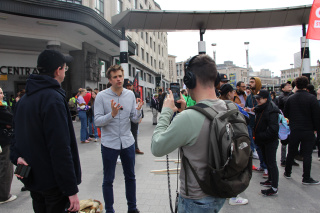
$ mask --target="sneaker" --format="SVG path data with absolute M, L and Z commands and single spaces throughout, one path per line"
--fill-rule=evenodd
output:
M 259 157 L 256 151 L 254 152 L 253 153 L 253 159 L 259 159 Z
M 230 198 L 229 201 L 229 205 L 243 205 L 248 204 L 248 199 L 246 199 L 238 196 L 236 197 Z
M 0 204 L 1 204 L 13 201 L 13 200 L 17 199 L 17 196 L 15 195 L 11 195 L 11 196 L 8 200 L 4 201 L 1 201 Z
M 256 168 L 253 164 L 252 166 L 252 170 L 256 170 L 257 168 L 257 166 Z
M 99 139 L 95 138 L 94 142 L 97 142 L 98 140 Z
M 311 178 L 307 179 L 306 180 L 304 179 L 302 180 L 302 184 L 307 185 L 316 185 L 320 184 L 320 182 L 316 180 L 312 179 L 314 178 Z
M 281 167 L 285 167 L 286 165 L 286 161 L 282 161 L 284 162 L 281 162 L 280 166 L 281 164 Z M 298 163 L 298 165 L 299 165 L 299 164 Z
M 86 140 L 85 141 L 81 141 L 81 143 L 90 143 L 90 141 Z
M 90 137 L 86 140 L 91 141 L 94 139 Z
M 261 190 L 262 195 L 267 196 L 273 196 L 278 194 L 278 190 L 275 191 L 271 188 L 266 190 Z
M 28 191 L 28 190 L 24 185 L 21 189 L 21 191 Z
M 290 173 L 289 175 L 287 172 L 284 172 L 283 176 L 288 179 L 291 179 L 292 178 Z
M 117 159 L 117 164 L 121 164 L 122 163 L 120 158 Z
M 264 170 L 264 169 L 260 167 L 256 167 L 255 171 L 259 172 L 263 172 Z
M 271 181 L 268 180 L 264 182 L 260 182 L 260 185 L 266 187 L 271 187 Z
M 262 178 L 268 178 L 268 172 L 264 172 L 262 176 L 264 177 Z
M 140 149 L 136 149 L 135 152 L 136 154 L 140 154 L 143 155 L 145 153 L 139 150 Z
M 295 161 L 293 161 L 293 166 L 299 166 L 299 164 Z

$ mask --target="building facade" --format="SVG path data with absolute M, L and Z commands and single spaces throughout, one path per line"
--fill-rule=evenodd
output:
M 115 0 L 94 0 L 90 1 L 78 0 L 45 0 L 39 1 L 17 0 L 0 0 L 0 85 L 3 89 L 6 96 L 15 95 L 19 90 L 24 88 L 29 74 L 37 73 L 36 64 L 38 55 L 45 49 L 55 49 L 72 56 L 74 60 L 70 65 L 62 86 L 67 92 L 68 97 L 80 88 L 90 87 L 104 90 L 108 81 L 105 75 L 107 69 L 110 65 L 119 63 L 121 32 L 112 28 L 110 22 L 113 15 L 130 8 L 149 9 L 159 10 L 160 6 L 152 0 L 125 0 L 121 1 Z M 170 80 L 168 68 L 167 37 L 167 32 L 126 32 L 128 42 L 129 62 L 129 76 L 124 76 L 132 81 L 137 74 L 139 78 L 141 97 L 145 99 L 145 95 L 151 95 L 155 87 L 155 77 L 163 73 L 163 84 L 166 88 Z
M 221 74 L 225 74 L 227 75 L 231 85 L 233 85 L 234 89 L 236 86 L 237 82 L 242 81 L 246 83 L 248 83 L 248 78 L 249 72 L 247 68 L 239 67 L 234 64 L 233 65 L 233 61 L 224 61 L 224 64 L 217 64 L 217 71 Z
M 296 67 L 296 68 L 287 69 L 283 70 L 281 70 L 281 83 L 284 83 L 288 81 L 293 81 L 293 80 L 301 75 L 301 71 L 300 67 Z M 320 68 L 317 66 L 312 66 L 310 67 L 311 75 L 310 74 L 311 81 L 315 81 L 318 80 L 320 72 Z
M 169 69 L 169 74 L 170 82 L 177 82 L 177 72 L 176 63 L 175 59 L 176 61 L 176 56 L 170 55 L 168 55 L 168 62 L 169 66 L 168 71 Z

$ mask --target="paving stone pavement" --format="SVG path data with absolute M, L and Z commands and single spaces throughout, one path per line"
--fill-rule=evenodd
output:
M 301 184 L 302 166 L 302 162 L 299 162 L 300 166 L 293 168 L 292 180 L 288 180 L 283 177 L 284 168 L 280 166 L 280 151 L 281 147 L 279 145 L 277 158 L 279 167 L 279 195 L 271 197 L 264 197 L 259 194 L 262 188 L 258 182 L 263 181 L 261 173 L 254 172 L 250 185 L 247 190 L 239 196 L 249 199 L 249 204 L 242 206 L 229 206 L 228 199 L 220 212 L 222 213 L 237 212 L 242 213 L 253 212 L 272 213 L 276 212 L 287 213 L 287 212 L 294 213 L 308 212 L 313 213 L 320 212 L 320 205 L 319 201 L 320 193 L 320 185 L 314 186 L 306 186 Z M 166 169 L 166 162 L 155 162 L 155 159 L 165 159 L 165 157 L 159 158 L 154 157 L 150 150 L 150 143 L 154 128 L 152 124 L 152 114 L 150 108 L 144 105 L 145 117 L 139 127 L 138 141 L 140 150 L 144 151 L 145 155 L 136 155 L 136 170 L 137 193 L 137 206 L 142 213 L 170 213 L 168 194 L 167 176 L 150 173 L 151 170 Z M 87 199 L 91 198 L 99 200 L 103 202 L 102 187 L 102 180 L 103 176 L 100 146 L 100 141 L 87 144 L 78 144 L 82 169 L 82 182 L 79 188 L 79 199 Z M 31 200 L 29 192 L 21 192 L 22 183 L 14 177 L 11 193 L 18 196 L 17 200 L 12 202 L 0 205 L 0 213 L 33 213 Z M 124 178 L 121 165 L 117 165 L 114 186 L 115 211 L 119 213 L 123 213 L 127 212 Z M 320 180 L 320 172 L 319 170 L 320 162 L 317 157 L 317 153 L 313 153 L 312 169 L 311 176 L 315 179 Z M 176 182 L 176 175 L 171 174 L 171 189 L 173 201 L 175 200 Z M 80 121 L 74 123 L 74 126 L 78 143 L 80 140 Z M 177 159 L 177 150 L 168 155 L 170 159 Z M 170 168 L 176 168 L 175 162 L 170 162 Z M 258 160 L 254 160 L 254 164 L 258 167 Z

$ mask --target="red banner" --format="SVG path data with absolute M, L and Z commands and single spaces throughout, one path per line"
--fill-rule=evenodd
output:
M 320 0 L 314 0 L 310 13 L 309 20 L 308 29 L 306 38 L 309 39 L 320 40 Z

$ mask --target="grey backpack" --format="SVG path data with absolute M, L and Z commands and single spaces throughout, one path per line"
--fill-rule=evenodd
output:
M 248 133 L 247 125 L 244 116 L 233 102 L 229 101 L 225 101 L 227 108 L 227 112 L 218 112 L 211 107 L 203 103 L 199 103 L 194 106 L 186 108 L 195 110 L 206 116 L 210 121 L 209 136 L 210 140 L 208 150 L 209 154 L 209 158 L 207 166 L 207 171 L 204 180 L 200 180 L 189 160 L 183 155 L 182 160 L 185 171 L 187 168 L 187 164 L 191 170 L 203 192 L 209 195 L 222 198 L 226 198 L 235 197 L 246 189 L 248 186 L 252 176 L 252 152 L 250 146 L 250 139 Z M 186 192 L 188 196 L 188 190 L 186 185 Z M 187 184 L 187 175 L 185 175 L 186 179 L 185 181 Z

